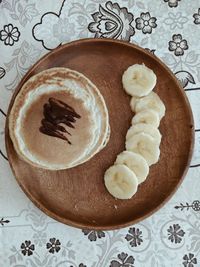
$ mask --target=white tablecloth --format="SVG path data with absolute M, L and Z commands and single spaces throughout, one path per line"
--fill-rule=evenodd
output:
M 200 0 L 126 0 L 120 1 L 88 0 L 68 0 L 64 1 L 42 0 L 0 0 L 0 147 L 1 151 L 0 160 L 0 267 L 37 267 L 41 266 L 53 267 L 163 267 L 177 266 L 194 267 L 200 266 L 200 107 Z M 45 53 L 63 43 L 85 37 L 108 37 L 128 40 L 150 50 L 168 65 L 182 83 L 191 104 L 194 115 L 196 134 L 194 155 L 187 175 L 182 185 L 170 201 L 159 211 L 147 219 L 133 226 L 116 231 L 84 231 L 63 225 L 50 218 L 35 207 L 20 189 L 13 176 L 7 160 L 4 142 L 4 126 L 7 108 L 15 87 L 30 67 Z

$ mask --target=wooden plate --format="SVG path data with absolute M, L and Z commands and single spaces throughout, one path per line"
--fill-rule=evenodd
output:
M 72 169 L 61 171 L 47 171 L 33 167 L 19 159 L 14 149 L 8 133 L 8 122 L 6 126 L 6 144 L 9 161 L 14 174 L 20 186 L 30 199 L 43 211 L 48 215 L 63 223 L 81 228 L 102 229 L 113 229 L 127 226 L 145 218 L 160 208 L 176 190 L 186 173 L 190 162 L 194 140 L 193 119 L 188 101 L 183 90 L 171 72 L 159 59 L 143 49 L 129 43 L 107 39 L 86 39 L 73 42 L 60 47 L 41 58 L 28 72 L 18 86 L 12 99 L 9 108 L 8 115 L 16 96 L 24 82 L 35 74 L 52 67 L 67 67 L 78 71 L 84 74 L 96 84 L 105 99 L 109 113 L 111 132 L 110 140 L 106 147 L 88 162 Z M 160 129 L 163 136 L 161 147 L 161 154 L 160 161 L 150 168 L 150 173 L 147 180 L 140 186 L 136 195 L 131 200 L 116 200 L 105 190 L 103 179 L 105 170 L 114 163 L 117 154 L 125 149 L 125 135 L 131 123 L 132 114 L 129 104 L 131 99 L 122 88 L 121 77 L 124 70 L 130 65 L 143 62 L 156 73 L 158 80 L 155 90 L 164 102 L 166 109 L 166 115 L 161 122 Z

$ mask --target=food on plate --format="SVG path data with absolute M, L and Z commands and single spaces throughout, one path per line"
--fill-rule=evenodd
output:
M 157 128 L 159 125 L 160 121 L 158 113 L 156 111 L 149 109 L 147 110 L 143 110 L 137 113 L 136 114 L 133 118 L 131 124 L 132 122 L 132 125 L 139 123 L 142 123 L 149 124 Z
M 136 134 L 134 135 L 126 141 L 126 150 L 134 152 L 139 154 L 143 156 L 147 162 L 149 166 L 156 163 L 159 159 L 160 153 L 159 145 L 152 136 L 146 133 L 141 132 L 141 133 Z
M 130 105 L 131 109 L 134 113 L 131 123 L 132 124 L 127 131 L 125 145 L 126 151 L 121 152 L 117 157 L 113 167 L 112 165 L 106 172 L 104 178 L 106 187 L 111 195 L 117 198 L 126 199 L 130 198 L 130 195 L 124 194 L 122 198 L 119 192 L 121 192 L 119 184 L 121 185 L 122 181 L 126 181 L 126 190 L 131 189 L 133 187 L 128 183 L 130 175 L 127 171 L 120 171 L 120 182 L 117 187 L 113 182 L 115 174 L 120 166 L 124 166 L 134 173 L 138 181 L 138 185 L 145 181 L 149 173 L 149 166 L 158 162 L 160 157 L 160 145 L 162 136 L 158 128 L 161 120 L 165 114 L 166 109 L 164 103 L 156 93 L 152 91 L 156 84 L 157 79 L 155 73 L 145 65 L 134 64 L 125 71 L 122 76 L 122 82 L 124 90 L 131 96 Z M 135 194 L 138 188 L 135 187 Z
M 136 103 L 139 98 L 138 97 L 134 97 L 134 95 L 131 99 L 130 104 L 131 109 L 134 113 L 135 111 L 135 107 Z
M 145 181 L 148 175 L 149 171 L 149 167 L 146 160 L 140 154 L 129 151 L 122 151 L 117 157 L 115 164 L 123 164 L 125 165 L 136 174 L 137 179 L 139 184 Z
M 161 121 L 162 118 L 165 114 L 165 106 L 161 99 L 160 98 L 155 92 L 151 92 L 150 94 L 137 100 L 135 106 L 135 110 L 133 110 L 137 113 L 144 110 L 148 110 L 151 109 L 157 112 Z
M 105 173 L 104 177 L 105 185 L 110 194 L 119 199 L 129 199 L 136 193 L 138 185 L 138 180 L 134 172 L 131 170 L 126 166 L 122 164 L 118 164 L 120 165 L 114 165 L 109 168 Z
M 143 123 L 139 123 L 137 124 L 133 124 L 128 130 L 126 136 L 126 141 L 134 135 L 140 133 L 146 133 L 150 135 L 152 135 L 151 136 L 157 144 L 160 144 L 161 140 L 161 134 L 159 130 L 150 124 Z
M 64 68 L 51 68 L 33 76 L 27 81 L 24 84 L 16 97 L 9 116 L 9 132 L 16 151 L 22 159 L 31 164 L 38 167 L 53 170 L 67 169 L 78 165 L 88 160 L 103 148 L 109 140 L 110 131 L 108 113 L 104 99 L 97 88 L 89 79 L 79 72 Z
M 128 95 L 139 97 L 145 96 L 149 94 L 153 89 L 156 84 L 156 80 L 157 80 L 155 73 L 150 69 L 143 64 L 135 64 L 127 68 L 127 70 L 123 73 L 122 80 L 123 86 Z

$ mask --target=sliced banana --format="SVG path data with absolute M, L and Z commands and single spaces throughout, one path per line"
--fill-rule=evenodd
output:
M 145 96 L 149 94 L 153 89 L 156 84 L 156 80 L 157 80 L 155 73 L 150 69 L 143 64 L 135 64 L 131 66 L 123 73 L 122 80 L 123 86 L 125 90 L 129 95 L 139 97 Z
M 116 160 L 115 163 L 116 164 L 123 164 L 125 165 L 136 174 L 137 179 L 139 184 L 145 181 L 148 175 L 149 171 L 149 167 L 145 159 L 139 154 L 129 151 L 124 151 L 118 155 Z
M 160 120 L 165 114 L 165 106 L 161 99 L 160 98 L 156 93 L 152 92 L 150 94 L 137 100 L 135 104 L 135 112 L 137 113 L 144 110 L 148 110 L 151 109 L 157 112 L 159 116 Z
M 135 112 L 135 106 L 138 99 L 141 99 L 133 96 L 132 97 L 130 103 L 131 110 L 134 112 Z
M 149 166 L 156 163 L 159 159 L 160 151 L 158 143 L 156 143 L 153 137 L 148 134 L 144 133 L 139 133 L 134 135 L 126 141 L 126 150 L 134 152 L 139 154 L 143 156 L 147 162 Z
M 143 133 L 141 132 L 148 134 L 152 137 L 153 137 L 154 141 L 159 145 L 161 141 L 161 134 L 159 130 L 153 126 L 149 124 L 143 123 L 139 123 L 131 126 L 127 132 L 126 136 L 126 140 L 129 140 L 133 136 L 139 133 Z
M 105 173 L 104 178 L 105 185 L 110 194 L 116 198 L 121 199 L 130 199 L 137 191 L 138 185 L 138 181 L 136 176 L 133 171 L 132 171 L 126 166 L 122 164 L 118 165 L 114 165 L 109 168 Z
M 160 122 L 158 113 L 156 111 L 149 109 L 148 110 L 144 110 L 137 113 L 136 114 L 133 118 L 132 121 L 132 125 L 139 123 L 142 123 L 149 124 L 157 128 L 158 127 Z

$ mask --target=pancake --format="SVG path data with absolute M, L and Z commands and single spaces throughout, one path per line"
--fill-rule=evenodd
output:
M 79 72 L 64 68 L 53 68 L 41 72 L 31 78 L 24 84 L 16 97 L 9 116 L 9 132 L 15 149 L 21 158 L 32 165 L 43 168 L 53 170 L 65 169 L 74 167 L 88 160 L 103 148 L 108 143 L 110 129 L 109 124 L 108 113 L 104 99 L 97 88 L 89 79 Z

